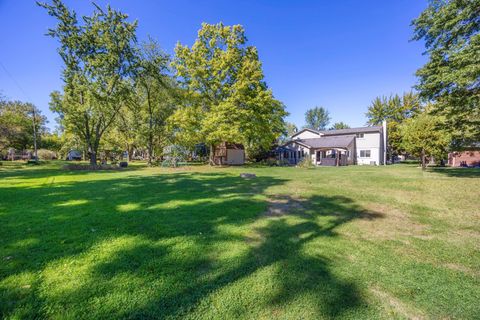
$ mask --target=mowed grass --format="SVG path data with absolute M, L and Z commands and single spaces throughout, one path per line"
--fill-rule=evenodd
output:
M 196 166 L 177 169 L 148 168 L 139 164 L 123 171 L 87 172 L 61 171 L 59 163 L 30 167 L 5 163 L 0 168 L 0 318 L 9 319 L 49 318 L 56 319 L 108 319 L 203 318 L 230 319 L 431 318 L 480 318 L 480 170 L 440 169 L 423 172 L 411 164 L 380 167 L 357 166 L 313 169 L 250 167 L 215 168 Z M 238 177 L 241 172 L 256 173 L 257 179 L 245 180 Z

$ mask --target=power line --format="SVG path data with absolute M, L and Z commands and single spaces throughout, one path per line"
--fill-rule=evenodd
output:
M 35 161 L 38 161 L 37 144 L 37 140 L 36 123 L 35 119 L 36 115 L 35 107 L 32 102 L 32 116 L 33 132 L 34 152 L 35 157 Z M 23 94 L 27 100 L 32 101 L 26 92 L 18 82 L 13 76 L 6 68 L 0 60 L 0 65 L 5 72 L 11 79 L 16 85 L 18 88 Z
M 15 84 L 20 91 L 25 97 L 28 101 L 32 101 L 29 96 L 19 83 L 7 69 L 1 61 L 0 60 L 0 65 L 5 72 L 8 76 Z

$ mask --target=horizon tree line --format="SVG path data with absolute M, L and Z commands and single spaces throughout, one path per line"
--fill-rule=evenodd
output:
M 62 90 L 51 93 L 50 107 L 58 116 L 58 131 L 51 135 L 45 128 L 45 119 L 36 107 L 35 126 L 31 123 L 32 117 L 24 108 L 34 109 L 32 105 L 0 99 L 0 149 L 11 147 L 26 149 L 33 143 L 33 129 L 38 132 L 40 148 L 46 145 L 59 149 L 75 146 L 86 150 L 92 163 L 96 163 L 99 149 L 132 150 L 138 148 L 145 148 L 149 164 L 169 144 L 180 144 L 192 149 L 199 142 L 206 143 L 212 151 L 216 143 L 224 141 L 234 141 L 244 144 L 251 155 L 264 150 L 298 130 L 296 125 L 283 121 L 287 113 L 283 104 L 275 98 L 265 81 L 257 49 L 247 43 L 244 27 L 238 25 L 232 26 L 203 24 L 192 47 L 178 44 L 173 57 L 167 56 L 153 38 L 141 43 L 136 38 L 137 21 L 130 22 L 127 15 L 108 6 L 104 9 L 95 4 L 91 15 L 78 18 L 75 12 L 67 8 L 61 0 L 53 0 L 49 3 L 38 3 L 58 24 L 47 33 L 59 42 L 59 53 L 64 63 L 62 74 L 64 85 Z M 478 11 L 473 1 L 452 0 L 440 3 L 432 1 L 424 12 L 411 23 L 414 28 L 413 40 L 424 40 L 428 61 L 417 73 L 419 81 L 415 88 L 418 93 L 377 97 L 371 103 L 366 114 L 369 125 L 377 125 L 386 119 L 389 124 L 389 151 L 392 156 L 407 152 L 423 158 L 427 155 L 444 154 L 448 149 L 468 147 L 480 140 L 480 103 L 479 86 L 480 66 L 473 53 L 480 49 Z M 305 113 L 305 127 L 321 130 L 326 130 L 331 119 L 328 110 L 323 107 L 314 107 Z M 426 137 L 441 136 L 441 143 L 432 147 Z M 340 129 L 349 127 L 344 122 L 332 124 L 329 129 Z M 434 123 L 434 126 L 417 125 L 416 121 Z M 410 132 L 416 132 L 414 140 Z

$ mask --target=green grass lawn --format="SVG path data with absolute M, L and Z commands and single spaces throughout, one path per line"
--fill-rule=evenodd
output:
M 13 319 L 44 318 L 66 319 L 145 318 L 292 319 L 363 318 L 480 318 L 480 170 L 456 169 L 430 169 L 426 173 L 411 165 L 380 167 L 356 166 L 312 169 L 251 167 L 237 168 L 184 167 L 177 169 L 153 168 L 137 165 L 123 171 L 85 172 L 64 172 L 58 163 L 30 167 L 5 163 L 0 168 L 0 318 Z M 238 176 L 243 171 L 257 174 L 257 179 L 245 180 Z

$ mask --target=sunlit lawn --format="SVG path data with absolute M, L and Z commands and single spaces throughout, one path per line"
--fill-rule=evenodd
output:
M 243 168 L 214 168 L 199 166 L 176 169 L 148 168 L 142 165 L 115 172 L 69 172 L 61 170 L 59 163 L 32 167 L 4 163 L 0 168 L 0 318 L 12 319 L 37 318 L 79 319 L 130 318 L 192 318 L 245 319 L 271 318 L 310 319 L 333 318 L 479 318 L 480 307 L 480 170 L 456 169 L 440 169 L 423 173 L 414 165 L 379 167 L 356 166 L 312 169 L 251 167 Z M 245 180 L 239 177 L 240 172 L 257 173 L 257 179 Z

